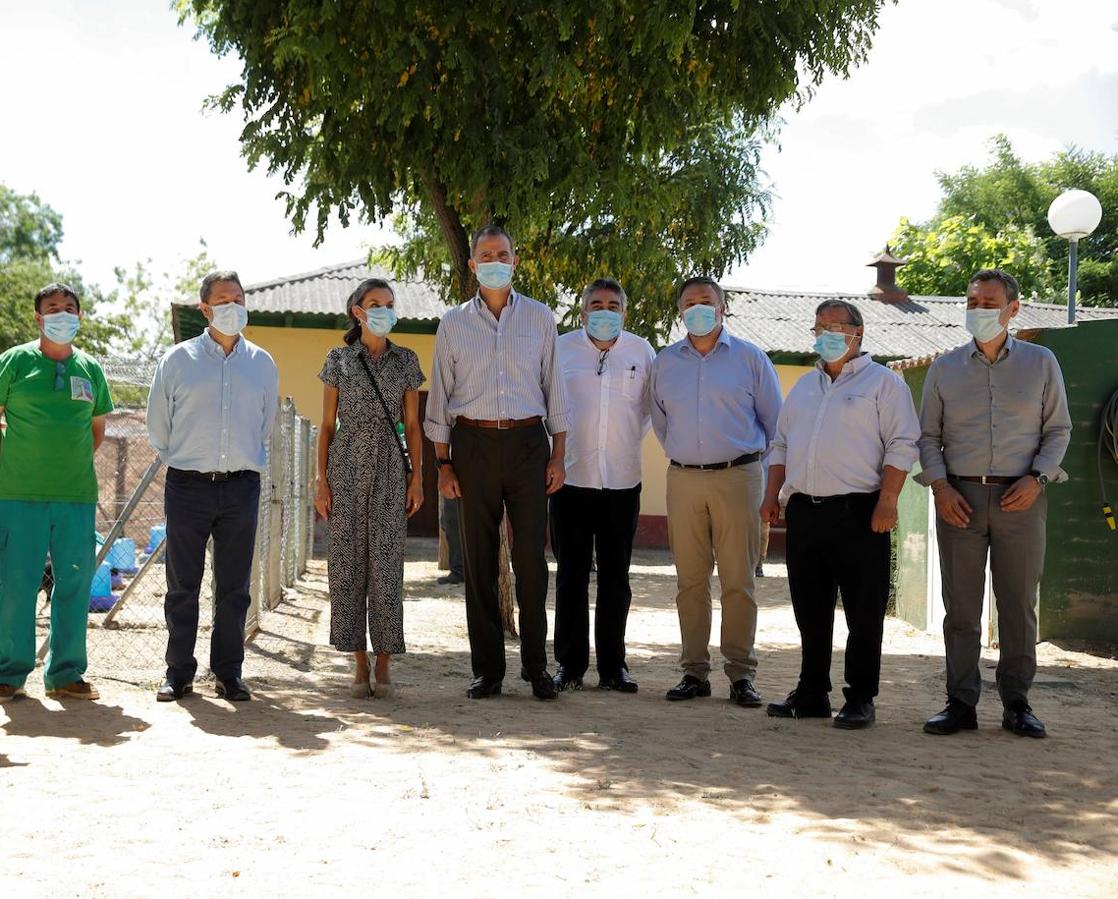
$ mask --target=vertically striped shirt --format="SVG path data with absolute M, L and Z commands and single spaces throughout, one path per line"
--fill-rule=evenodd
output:
M 479 295 L 446 313 L 439 324 L 424 430 L 433 443 L 450 443 L 450 431 L 458 417 L 486 420 L 522 419 L 543 416 L 550 434 L 566 433 L 569 417 L 555 344 L 557 333 L 553 312 L 545 305 L 512 291 L 499 319 L 492 314 Z

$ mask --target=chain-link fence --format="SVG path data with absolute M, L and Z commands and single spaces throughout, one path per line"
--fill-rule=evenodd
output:
M 109 413 L 104 441 L 95 458 L 99 484 L 97 523 L 99 563 L 91 590 L 88 642 L 90 676 L 147 685 L 160 681 L 165 671 L 166 628 L 163 607 L 166 585 L 163 546 L 165 538 L 164 489 L 165 470 L 148 441 L 144 409 L 126 408 Z M 252 600 L 245 633 L 254 634 L 266 612 L 281 601 L 284 587 L 290 587 L 305 570 L 312 551 L 314 523 L 313 493 L 316 429 L 296 413 L 290 397 L 279 405 L 268 453 L 268 470 L 262 474 L 259 515 L 251 583 Z M 205 671 L 212 618 L 211 554 L 208 550 L 200 606 L 197 657 Z M 50 614 L 49 596 L 50 570 L 47 566 L 37 620 L 41 656 L 45 654 Z M 139 383 L 149 372 L 136 369 L 133 382 Z M 116 371 L 116 380 L 129 375 Z

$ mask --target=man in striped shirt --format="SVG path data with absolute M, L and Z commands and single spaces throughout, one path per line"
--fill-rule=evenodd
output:
M 546 661 L 548 571 L 545 558 L 547 497 L 563 486 L 565 442 L 568 416 L 555 344 L 558 332 L 550 308 L 515 291 L 510 284 L 518 261 L 510 234 L 498 225 L 486 225 L 472 235 L 470 267 L 479 281 L 478 294 L 443 317 L 438 332 L 424 431 L 435 445 L 441 495 L 460 499 L 460 523 L 463 548 L 467 618 L 473 676 L 467 695 L 476 699 L 500 694 L 505 671 L 504 638 L 498 596 L 499 527 L 506 508 L 513 533 L 511 559 L 515 577 L 521 639 L 522 673 L 538 699 L 555 699 L 557 692 Z

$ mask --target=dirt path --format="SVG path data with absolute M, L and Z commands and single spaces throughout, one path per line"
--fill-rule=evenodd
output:
M 724 894 L 736 888 L 802 895 L 1008 895 L 1026 888 L 1077 896 L 1118 895 L 1118 662 L 1044 646 L 1033 703 L 1053 736 L 1030 742 L 1002 732 L 992 693 L 980 707 L 980 731 L 951 738 L 924 737 L 919 726 L 941 704 L 942 641 L 890 620 L 876 728 L 845 734 L 820 721 L 784 722 L 727 703 L 724 677 L 715 676 L 715 698 L 681 705 L 664 703 L 662 691 L 675 682 L 678 629 L 672 599 L 673 572 L 664 554 L 644 553 L 635 560 L 629 662 L 642 691 L 635 698 L 589 690 L 543 705 L 513 676 L 520 668 L 511 644 L 505 697 L 480 703 L 464 699 L 469 669 L 461 594 L 436 585 L 432 563 L 408 561 L 406 619 L 410 653 L 395 667 L 400 696 L 387 702 L 347 699 L 348 663 L 326 645 L 328 610 L 321 562 L 281 607 L 267 617 L 245 664 L 258 701 L 230 708 L 207 690 L 180 705 L 157 705 L 149 691 L 101 679 L 103 701 L 91 707 L 43 700 L 38 673 L 29 685 L 32 697 L 0 708 L 0 805 L 5 834 L 0 857 L 0 896 L 297 896 L 342 891 L 401 896 Z M 761 582 L 759 689 L 770 699 L 793 686 L 799 653 L 784 578 L 776 575 Z M 421 542 L 410 549 L 417 558 L 431 549 Z

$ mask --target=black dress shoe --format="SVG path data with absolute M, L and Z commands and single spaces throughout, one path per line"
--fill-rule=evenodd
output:
M 539 700 L 556 700 L 558 693 L 556 679 L 545 669 L 534 674 L 529 674 L 525 671 L 520 672 L 522 679 L 531 684 L 533 695 Z M 581 679 L 579 681 L 581 687 Z
M 755 578 L 761 578 L 765 577 L 762 564 L 758 564 L 755 569 Z
M 771 703 L 767 706 L 767 714 L 772 717 L 793 718 L 830 718 L 832 709 L 826 696 L 818 697 L 810 697 L 802 694 L 797 690 L 792 690 L 784 700 Z
M 442 576 L 437 579 L 437 583 L 441 585 L 456 585 L 464 583 L 464 578 L 460 575 L 451 572 L 446 575 Z
M 1017 700 L 1004 709 L 1002 724 L 1003 728 L 1010 731 L 1019 736 L 1038 738 L 1046 738 L 1046 729 L 1044 724 L 1033 714 L 1030 706 L 1024 700 Z
M 730 690 L 730 701 L 740 706 L 750 708 L 760 707 L 762 703 L 761 696 L 754 686 L 751 680 L 746 677 L 732 683 Z
M 711 693 L 711 687 L 708 680 L 702 680 L 692 675 L 686 674 L 679 684 L 667 691 L 666 698 L 670 701 L 678 701 L 709 697 Z
M 598 687 L 601 689 L 633 694 L 638 693 L 638 686 L 636 682 L 632 680 L 627 669 L 623 668 L 617 674 L 607 677 L 600 677 Z
M 833 720 L 833 725 L 838 728 L 847 729 L 859 729 L 869 727 L 875 720 L 875 707 L 873 701 L 863 701 L 848 700 Z
M 583 689 L 583 680 L 582 676 L 577 676 L 561 665 L 558 670 L 554 678 L 554 686 L 557 691 L 561 692 L 569 690 L 574 691 L 579 691 Z
M 467 697 L 473 699 L 481 699 L 490 697 L 500 695 L 502 691 L 502 679 L 484 676 L 474 678 L 466 692 Z
M 941 712 L 929 719 L 922 730 L 926 733 L 937 735 L 949 735 L 954 734 L 961 730 L 976 730 L 978 726 L 975 707 L 967 704 L 953 697 L 949 697 L 947 706 Z
M 216 695 L 220 698 L 224 698 L 228 701 L 234 702 L 249 701 L 252 697 L 250 692 L 245 682 L 239 677 L 223 681 L 218 681 L 216 685 Z
M 178 684 L 168 679 L 157 691 L 156 697 L 157 701 L 164 702 L 174 701 L 182 699 L 185 695 L 193 693 L 193 686 L 192 682 Z

